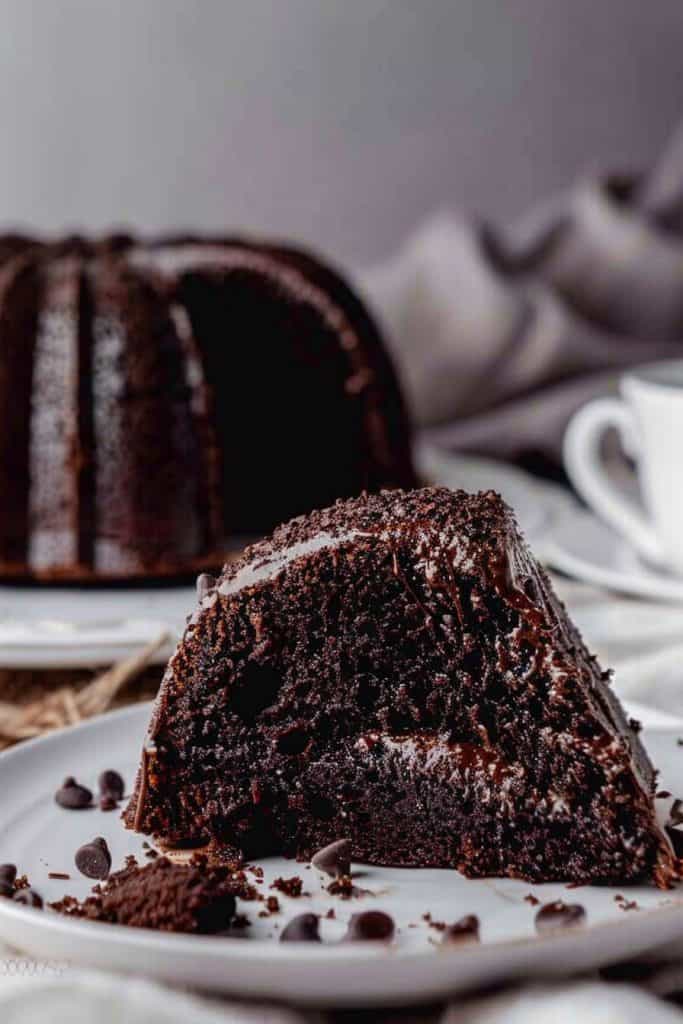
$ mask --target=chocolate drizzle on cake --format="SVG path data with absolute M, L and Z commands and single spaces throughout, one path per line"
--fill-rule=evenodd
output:
M 196 610 L 165 675 L 153 717 L 154 771 L 144 757 L 137 790 L 125 817 L 128 826 L 156 835 L 164 844 L 231 844 L 250 857 L 276 852 L 307 859 L 341 835 L 350 839 L 355 859 L 379 864 L 454 867 L 473 877 L 506 875 L 531 881 L 616 882 L 651 880 L 665 887 L 678 875 L 679 866 L 654 816 L 654 770 L 609 685 L 520 536 L 512 513 L 493 491 L 476 495 L 429 488 L 361 497 L 289 522 L 230 566 Z

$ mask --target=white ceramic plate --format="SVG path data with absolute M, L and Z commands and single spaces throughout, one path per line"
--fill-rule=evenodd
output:
M 162 664 L 167 660 L 195 602 L 194 586 L 131 587 L 126 589 L 31 586 L 0 586 L 0 668 L 62 669 L 106 665 L 130 656 L 165 632 L 169 639 L 155 654 L 153 662 Z M 538 549 L 539 542 L 559 509 L 563 510 L 573 500 L 559 488 L 539 483 L 527 474 L 511 466 L 491 460 L 456 455 L 419 442 L 414 450 L 420 476 L 431 482 L 472 491 L 490 488 L 499 490 L 516 511 L 522 528 Z
M 683 579 L 659 572 L 642 561 L 629 544 L 591 512 L 577 508 L 569 514 L 558 517 L 543 540 L 542 549 L 544 559 L 552 566 L 584 582 L 618 591 L 624 594 L 673 603 L 683 602 Z
M 51 911 L 39 912 L 0 899 L 0 939 L 37 957 L 153 976 L 169 981 L 237 995 L 333 1006 L 420 1002 L 511 977 L 569 973 L 594 967 L 683 937 L 683 896 L 642 887 L 623 892 L 642 909 L 625 912 L 614 899 L 619 889 L 585 887 L 572 890 L 561 884 L 534 886 L 510 880 L 469 881 L 454 871 L 360 868 L 357 884 L 375 893 L 345 902 L 325 893 L 316 871 L 276 857 L 262 862 L 265 873 L 264 892 L 274 875 L 300 875 L 310 896 L 293 899 L 279 896 L 283 912 L 266 919 L 257 918 L 259 903 L 240 904 L 254 923 L 239 938 L 182 936 L 66 919 Z M 67 773 L 93 787 L 101 769 L 115 768 L 132 781 L 150 708 L 143 704 L 25 744 L 0 757 L 0 862 L 14 861 L 48 901 L 69 893 L 84 897 L 91 883 L 79 876 L 72 862 L 76 847 L 99 834 L 107 837 L 116 867 L 127 853 L 141 853 L 141 838 L 124 830 L 117 813 L 63 811 L 52 796 Z M 395 945 L 336 943 L 351 912 L 379 906 L 392 914 L 400 928 Z M 558 898 L 583 904 L 587 912 L 587 926 L 550 937 L 536 938 L 533 921 L 536 910 L 524 899 L 531 892 L 543 902 Z M 647 744 L 662 773 L 661 784 L 677 792 L 683 768 L 683 749 L 676 744 L 678 730 L 661 730 L 648 733 Z M 290 917 L 307 909 L 322 913 L 334 906 L 337 919 L 323 921 L 323 945 L 277 943 L 278 933 Z M 422 917 L 428 911 L 438 920 L 453 921 L 467 913 L 476 913 L 481 919 L 482 943 L 440 949 L 439 936 Z M 73 873 L 70 881 L 48 880 L 49 870 Z
M 195 586 L 123 589 L 23 586 L 0 586 L 0 668 L 60 669 L 107 665 L 130 656 L 161 635 L 166 633 L 168 640 L 156 653 L 152 661 L 162 664 L 167 660 L 195 600 Z

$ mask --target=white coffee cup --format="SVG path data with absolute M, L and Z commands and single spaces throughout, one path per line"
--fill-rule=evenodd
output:
M 653 364 L 627 373 L 620 380 L 621 398 L 606 397 L 590 402 L 576 413 L 569 425 L 564 439 L 564 461 L 567 472 L 577 491 L 601 518 L 622 535 L 643 558 L 663 569 L 683 575 L 683 360 Z M 601 456 L 601 441 L 608 428 L 616 428 L 627 455 L 635 458 L 643 505 L 637 504 L 609 478 Z

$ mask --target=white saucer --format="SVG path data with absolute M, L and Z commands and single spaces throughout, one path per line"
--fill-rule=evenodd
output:
M 196 600 L 194 586 L 166 586 L 117 589 L 32 586 L 0 586 L 0 668 L 62 669 L 107 665 L 132 655 L 164 633 L 169 639 L 155 654 L 153 661 L 161 665 L 168 659 Z M 414 452 L 420 476 L 431 482 L 472 491 L 491 488 L 499 490 L 516 511 L 523 530 L 532 541 L 538 541 L 547 530 L 553 517 L 571 501 L 559 488 L 539 483 L 520 469 L 490 460 L 452 454 L 419 442 Z
M 642 561 L 630 545 L 592 513 L 578 508 L 570 514 L 559 517 L 543 540 L 542 553 L 544 560 L 553 567 L 584 582 L 618 591 L 624 594 L 673 603 L 683 602 L 683 579 L 659 572 Z
M 265 894 L 272 877 L 300 875 L 310 896 L 293 899 L 278 894 L 282 912 L 267 918 L 258 918 L 262 903 L 239 903 L 252 922 L 237 938 L 183 936 L 67 919 L 48 910 L 41 912 L 0 899 L 0 939 L 34 957 L 157 977 L 168 981 L 241 996 L 338 1006 L 423 1002 L 511 978 L 577 973 L 683 938 L 683 892 L 662 892 L 650 887 L 631 887 L 623 893 L 641 908 L 625 913 L 614 898 L 622 890 L 606 887 L 568 888 L 563 884 L 534 885 L 512 880 L 468 880 L 454 871 L 359 868 L 358 884 L 373 893 L 345 902 L 326 893 L 316 871 L 294 862 L 275 858 L 263 861 Z M 100 834 L 107 839 L 116 868 L 128 853 L 142 854 L 141 838 L 124 830 L 118 814 L 96 810 L 66 811 L 54 803 L 54 792 L 69 773 L 93 788 L 102 769 L 116 768 L 131 785 L 150 708 L 143 704 L 22 745 L 0 756 L 3 795 L 0 804 L 0 862 L 14 862 L 48 901 L 69 893 L 83 898 L 92 883 L 80 876 L 72 861 L 78 845 Z M 337 942 L 351 913 L 378 906 L 392 914 L 399 928 L 394 945 Z M 524 899 L 530 892 L 543 903 L 557 898 L 585 906 L 586 926 L 539 939 L 533 927 L 536 908 Z M 679 793 L 683 750 L 677 743 L 680 729 L 645 730 L 645 741 L 661 773 L 661 785 Z M 337 919 L 323 921 L 323 944 L 279 944 L 278 933 L 293 915 L 309 910 L 323 914 L 333 906 Z M 481 943 L 440 948 L 439 935 L 422 917 L 429 911 L 437 921 L 452 921 L 472 912 L 481 920 Z M 47 879 L 49 871 L 71 873 L 69 881 Z M 671 801 L 660 801 L 663 816 Z

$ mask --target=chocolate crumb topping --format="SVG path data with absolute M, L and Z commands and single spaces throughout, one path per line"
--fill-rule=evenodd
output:
M 355 886 L 350 875 L 341 875 L 333 880 L 327 887 L 327 892 L 333 895 L 339 896 L 343 899 L 349 899 L 354 896 L 359 895 L 362 891 Z
M 303 881 L 299 876 L 294 876 L 290 878 L 278 877 L 272 883 L 271 888 L 275 889 L 292 898 L 297 898 L 302 895 Z
M 443 944 L 452 944 L 468 942 L 478 942 L 480 937 L 479 933 L 480 925 L 478 917 L 470 914 L 449 925 L 444 928 L 442 940 Z

